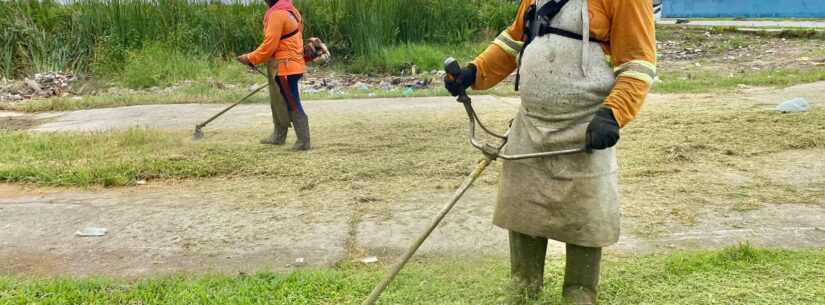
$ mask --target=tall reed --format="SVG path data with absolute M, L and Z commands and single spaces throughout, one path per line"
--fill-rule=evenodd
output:
M 128 51 L 142 49 L 147 43 L 158 44 L 190 54 L 225 57 L 253 49 L 261 39 L 261 19 L 266 9 L 262 1 L 243 2 L 239 0 L 231 2 L 208 0 L 76 0 L 64 5 L 52 0 L 18 0 L 0 3 L 0 75 L 10 78 L 48 70 L 66 70 L 78 72 L 115 72 L 126 61 Z M 509 24 L 515 14 L 516 4 L 510 0 L 294 0 L 306 19 L 306 35 L 318 36 L 328 40 L 336 53 L 345 57 L 375 54 L 388 46 L 404 43 L 457 43 L 475 39 L 499 31 Z

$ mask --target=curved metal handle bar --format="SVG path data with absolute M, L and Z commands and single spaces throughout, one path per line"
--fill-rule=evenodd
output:
M 520 160 L 538 158 L 548 157 L 555 156 L 567 155 L 585 152 L 588 151 L 584 148 L 574 148 L 576 149 L 571 149 L 555 151 L 538 153 L 524 154 L 510 155 L 506 155 L 500 154 L 499 158 L 506 160 Z
M 507 135 L 505 135 L 499 134 L 486 127 L 482 122 L 477 113 L 472 106 L 468 108 L 465 109 L 471 113 L 474 118 L 476 123 L 488 134 L 495 137 L 506 141 L 507 139 Z
M 585 152 L 588 150 L 584 148 L 577 148 L 555 151 L 535 153 L 510 155 L 504 154 L 500 152 L 507 143 L 507 136 L 494 133 L 485 127 L 481 122 L 471 103 L 471 100 L 468 96 L 464 95 L 459 97 L 458 101 L 463 104 L 467 113 L 469 122 L 469 140 L 471 145 L 481 151 L 491 159 L 499 158 L 505 160 L 520 160 L 556 156 L 567 155 Z M 498 147 L 484 143 L 476 137 L 476 123 L 487 133 L 502 140 L 502 142 Z M 509 129 L 505 135 L 509 135 Z

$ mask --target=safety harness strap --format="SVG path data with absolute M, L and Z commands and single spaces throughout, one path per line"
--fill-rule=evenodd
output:
M 552 0 L 543 5 L 540 9 L 537 10 L 536 4 L 531 5 L 525 13 L 524 18 L 524 44 L 519 53 L 519 57 L 518 68 L 515 83 L 515 90 L 518 91 L 520 82 L 520 70 L 524 53 L 528 46 L 535 38 L 544 36 L 550 34 L 554 34 L 572 39 L 583 40 L 583 36 L 580 34 L 550 26 L 550 24 L 555 17 L 568 2 L 570 0 Z M 601 43 L 606 43 L 606 42 L 590 37 L 589 41 Z
M 542 24 L 539 33 L 539 37 L 549 34 L 553 34 L 573 39 L 583 40 L 583 35 L 569 31 L 563 29 L 557 28 Z M 590 42 L 607 43 L 597 39 L 590 36 Z
M 292 37 L 298 34 L 302 30 L 303 22 L 297 15 L 296 13 L 291 10 L 288 10 L 288 13 L 295 19 L 298 24 L 298 26 L 295 30 L 291 32 L 281 36 L 280 40 L 282 41 Z

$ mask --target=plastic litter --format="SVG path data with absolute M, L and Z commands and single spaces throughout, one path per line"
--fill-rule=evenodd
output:
M 403 95 L 406 97 L 410 97 L 414 94 L 415 90 L 414 88 L 410 87 L 403 92 Z
M 798 113 L 805 112 L 809 111 L 810 107 L 809 102 L 805 99 L 800 97 L 784 102 L 776 107 L 776 111 L 783 113 Z
M 371 264 L 376 263 L 380 260 L 375 256 L 370 256 L 359 259 L 361 260 L 359 261 L 365 264 Z
M 108 229 L 104 228 L 94 227 L 87 227 L 75 232 L 75 235 L 79 237 L 100 237 L 104 236 L 108 233 Z

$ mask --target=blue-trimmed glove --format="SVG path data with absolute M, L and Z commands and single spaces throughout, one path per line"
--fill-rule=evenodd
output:
M 466 90 L 472 86 L 475 82 L 477 73 L 477 68 L 474 64 L 470 63 L 466 67 L 462 69 L 460 74 L 454 78 L 449 75 L 445 75 L 444 81 L 446 89 L 454 96 L 458 96 L 466 94 Z

